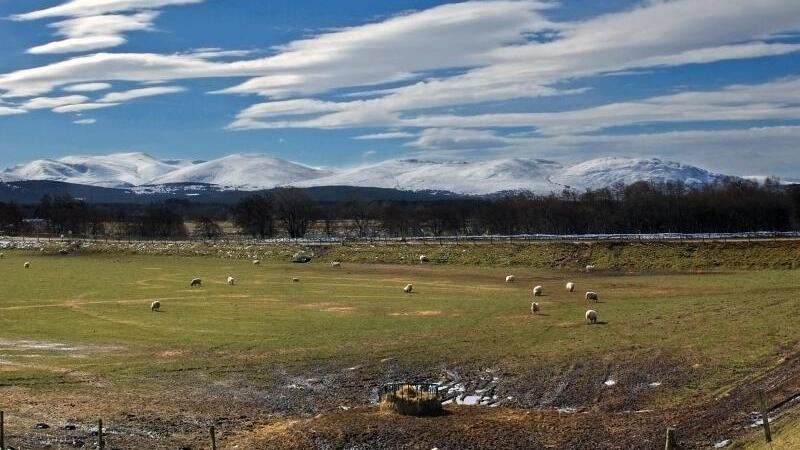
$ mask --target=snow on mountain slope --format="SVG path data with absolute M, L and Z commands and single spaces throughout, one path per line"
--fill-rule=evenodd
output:
M 34 161 L 8 169 L 0 174 L 1 178 L 10 177 L 27 180 L 48 180 L 107 187 L 124 187 L 142 184 L 154 178 L 192 164 L 184 161 L 174 161 L 164 162 L 144 153 L 119 153 L 102 156 L 69 156 L 55 160 L 47 159 Z
M 235 188 L 245 190 L 254 190 L 270 188 L 289 184 L 303 180 L 328 176 L 332 173 L 326 170 L 318 169 L 284 160 L 263 155 L 254 155 L 234 154 L 222 158 L 185 167 L 151 180 L 146 184 L 151 185 L 174 183 L 204 183 L 213 184 L 228 188 Z
M 696 167 L 658 159 L 648 159 L 613 157 L 607 157 L 590 160 L 567 168 L 559 173 L 553 175 L 552 180 L 557 183 L 580 190 L 601 188 L 611 186 L 620 182 L 626 185 L 639 181 L 645 181 L 657 183 L 672 181 L 673 182 L 681 181 L 690 186 L 708 184 L 721 180 L 724 176 Z
M 485 194 L 511 190 L 529 190 L 539 192 L 560 191 L 561 187 L 550 182 L 548 178 L 554 172 L 562 169 L 561 165 L 552 161 L 529 159 L 506 159 L 473 162 L 457 161 L 442 162 L 413 159 L 397 159 L 352 169 L 323 178 L 314 179 L 293 184 L 299 187 L 344 185 L 353 186 L 392 188 L 404 190 L 440 190 L 466 194 Z
M 629 184 L 642 180 L 652 182 L 681 181 L 688 185 L 710 184 L 725 177 L 700 168 L 673 162 L 649 159 L 609 157 L 590 160 L 571 166 L 547 160 L 518 158 L 481 161 L 434 161 L 415 159 L 396 159 L 340 171 L 320 169 L 264 155 L 235 154 L 207 162 L 162 161 L 142 153 L 123 153 L 104 156 L 70 156 L 55 160 L 37 160 L 0 172 L 0 181 L 48 180 L 107 187 L 122 187 L 139 186 L 145 189 L 158 189 L 160 185 L 193 183 L 215 185 L 222 189 L 256 190 L 288 185 L 301 187 L 324 186 L 345 186 L 391 188 L 411 191 L 436 190 L 475 195 L 525 190 L 543 194 L 562 191 L 566 186 L 578 191 L 610 186 L 618 183 Z

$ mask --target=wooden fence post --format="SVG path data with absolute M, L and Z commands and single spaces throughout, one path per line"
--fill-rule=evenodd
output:
M 761 389 L 758 393 L 761 408 L 763 425 L 766 442 L 768 443 L 772 442 L 772 438 L 769 423 L 769 410 L 767 406 L 766 394 L 765 390 Z
M 676 435 L 676 431 L 673 427 L 668 427 L 667 430 L 666 435 L 665 450 L 678 450 L 677 443 Z
M 211 426 L 209 430 L 210 434 L 212 449 L 213 450 L 217 450 L 216 441 L 215 431 L 215 427 L 213 426 Z
M 103 424 L 102 419 L 98 419 L 98 448 L 99 450 L 103 450 L 105 447 L 105 445 L 103 433 Z

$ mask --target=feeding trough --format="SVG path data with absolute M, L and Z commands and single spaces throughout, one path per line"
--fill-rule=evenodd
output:
M 396 413 L 403 415 L 418 416 L 427 416 L 436 415 L 442 412 L 442 402 L 438 391 L 439 385 L 430 383 L 392 383 L 383 386 L 379 393 L 380 410 Z

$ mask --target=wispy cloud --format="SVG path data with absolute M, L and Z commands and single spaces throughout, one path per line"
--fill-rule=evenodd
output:
M 13 20 L 26 21 L 50 18 L 66 17 L 67 19 L 50 24 L 49 26 L 56 29 L 56 34 L 65 38 L 27 49 L 30 54 L 54 54 L 83 52 L 119 46 L 127 42 L 124 33 L 135 31 L 153 31 L 153 23 L 159 14 L 155 9 L 171 5 L 198 3 L 203 0 L 166 0 L 156 1 L 148 0 L 132 1 L 104 0 L 75 0 L 53 7 L 13 16 Z
M 88 118 L 86 119 L 80 119 L 73 121 L 74 124 L 81 125 L 91 125 L 97 123 L 96 119 Z
M 140 98 L 162 95 L 183 92 L 187 89 L 177 86 L 158 86 L 156 87 L 151 87 L 135 89 L 122 92 L 117 92 L 109 93 L 97 101 L 101 103 L 112 103 L 116 104 L 125 102 Z

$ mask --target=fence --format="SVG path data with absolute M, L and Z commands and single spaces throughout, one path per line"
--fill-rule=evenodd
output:
M 17 236 L 0 236 L 0 245 L 13 246 L 13 243 L 31 244 L 45 242 L 52 243 L 77 241 L 98 242 L 181 243 L 214 242 L 223 244 L 228 243 L 256 245 L 282 244 L 311 246 L 359 244 L 447 244 L 472 243 L 480 244 L 493 243 L 577 242 L 651 242 L 680 241 L 725 241 L 793 239 L 800 239 L 800 231 L 786 232 L 701 233 L 616 234 L 567 234 L 561 235 L 549 234 L 490 235 L 389 237 L 385 236 L 363 237 L 321 236 L 317 237 L 254 239 L 241 235 L 228 235 L 219 239 L 209 240 L 196 238 L 162 239 L 148 239 L 131 237 L 123 238 L 113 238 L 82 236 L 29 235 Z

